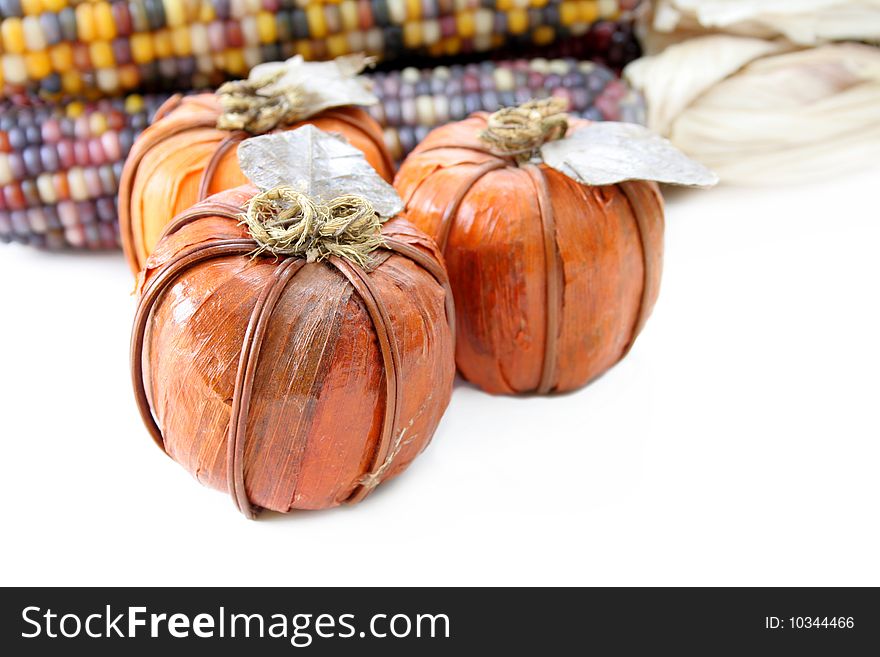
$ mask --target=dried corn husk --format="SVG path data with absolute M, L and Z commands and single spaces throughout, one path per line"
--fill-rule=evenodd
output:
M 795 44 L 809 46 L 831 41 L 880 41 L 880 0 L 656 0 L 652 11 L 647 14 L 645 39 L 649 52 L 655 52 L 671 43 L 713 32 L 718 32 L 758 38 L 770 38 L 783 37 Z
M 711 35 L 686 41 L 630 65 L 624 73 L 629 81 L 647 97 L 649 127 L 670 139 L 675 145 L 719 174 L 722 182 L 744 184 L 771 184 L 813 179 L 874 165 L 880 158 L 880 49 L 863 44 L 831 44 L 802 50 L 784 41 L 770 41 L 725 35 Z

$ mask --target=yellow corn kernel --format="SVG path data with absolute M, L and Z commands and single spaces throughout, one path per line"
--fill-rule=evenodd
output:
M 22 19 L 15 17 L 5 18 L 0 26 L 0 35 L 2 35 L 3 49 L 4 53 L 19 54 L 24 53 L 26 49 L 24 32 Z
M 25 58 L 26 69 L 30 78 L 34 80 L 39 80 L 51 74 L 52 72 L 52 65 L 48 53 L 45 51 L 26 53 Z
M 27 16 L 35 16 L 40 14 L 43 10 L 43 4 L 41 0 L 21 0 L 21 8 L 23 13 Z
M 83 85 L 81 76 L 77 71 L 69 70 L 62 74 L 62 87 L 65 92 L 72 94 L 79 94 L 82 90 Z M 68 107 L 68 113 L 73 119 L 82 114 L 82 109 L 80 109 L 78 113 L 70 107 Z
M 139 94 L 131 94 L 125 98 L 124 107 L 126 113 L 133 114 L 143 111 L 145 106 L 143 99 Z
M 422 16 L 422 5 L 421 0 L 406 0 L 406 11 L 407 21 L 419 20 Z
M 537 45 L 547 45 L 553 42 L 555 38 L 555 31 L 553 27 L 549 25 L 541 25 L 534 30 L 532 36 L 533 42 Z
M 582 0 L 578 3 L 580 7 L 580 22 L 588 23 L 589 24 L 595 22 L 599 16 L 599 10 L 597 0 Z
M 77 5 L 75 12 L 78 37 L 80 41 L 91 42 L 97 38 L 97 32 L 93 4 L 85 3 Z
M 457 13 L 456 17 L 457 35 L 461 38 L 470 38 L 474 36 L 475 32 L 475 26 L 474 13 L 471 11 Z
M 274 14 L 266 11 L 262 11 L 257 14 L 256 20 L 257 22 L 257 27 L 260 43 L 265 44 L 269 44 L 274 43 L 277 39 L 277 26 Z
M 153 33 L 153 46 L 156 59 L 165 59 L 173 56 L 174 50 L 170 31 L 167 29 L 162 29 Z
M 104 41 L 95 41 L 89 45 L 89 51 L 92 64 L 95 68 L 112 68 L 115 64 L 115 60 L 110 42 Z
M 457 37 L 450 37 L 444 41 L 444 53 L 451 56 L 460 53 L 462 49 L 461 38 Z
M 580 17 L 580 3 L 574 2 L 564 2 L 559 5 L 559 13 L 560 21 L 563 26 L 569 26 L 577 22 Z
M 351 52 L 346 34 L 337 34 L 328 37 L 326 41 L 329 56 L 333 58 L 347 54 Z
M 130 43 L 133 61 L 139 64 L 145 64 L 153 61 L 155 57 L 152 36 L 150 33 L 136 33 L 131 36 Z
M 526 10 L 522 9 L 513 9 L 508 14 L 508 29 L 511 34 L 520 34 L 526 31 L 528 27 L 528 15 Z
M 45 11 L 54 13 L 58 13 L 68 6 L 68 0 L 42 0 L 42 4 Z
M 445 55 L 444 43 L 441 39 L 430 44 L 428 51 L 429 56 L 436 58 Z
M 112 12 L 110 2 L 100 2 L 95 4 L 93 12 L 96 28 L 97 38 L 102 40 L 109 41 L 116 37 L 117 33 L 115 21 Z
M 49 55 L 54 70 L 59 73 L 64 73 L 73 69 L 73 51 L 70 43 L 64 42 L 49 48 Z
M 175 55 L 182 57 L 190 56 L 193 52 L 191 31 L 189 26 L 184 25 L 174 28 L 171 32 L 171 40 Z
M 208 2 L 203 2 L 199 9 L 198 18 L 198 22 L 207 24 L 216 19 L 216 12 L 213 6 Z
M 307 61 L 311 61 L 313 58 L 313 52 L 311 44 L 308 40 L 300 39 L 302 40 L 296 40 L 295 44 L 296 54 L 301 56 Z
M 101 136 L 108 128 L 108 124 L 106 116 L 103 112 L 97 111 L 99 112 L 92 112 L 89 116 L 89 127 L 90 131 L 93 136 Z
M 422 44 L 422 25 L 420 21 L 409 22 L 409 21 L 403 24 L 403 39 L 405 47 L 412 49 L 419 48 Z
M 343 32 L 353 32 L 360 29 L 357 0 L 343 0 L 339 5 L 339 10 Z
M 181 0 L 164 0 L 162 2 L 166 19 L 166 25 L 171 28 L 181 26 L 186 23 L 186 19 L 184 2 Z
M 238 48 L 234 48 L 232 49 L 228 49 L 225 53 L 225 68 L 228 73 L 235 75 L 244 76 L 247 72 L 247 67 L 242 49 Z
M 137 87 L 140 83 L 140 73 L 136 65 L 130 64 L 121 67 L 118 69 L 120 86 L 124 89 L 132 89 Z
M 314 39 L 321 39 L 327 37 L 327 29 L 323 6 L 319 4 L 311 3 L 305 9 L 310 36 Z

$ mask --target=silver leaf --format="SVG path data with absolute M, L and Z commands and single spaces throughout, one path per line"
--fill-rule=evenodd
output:
M 701 164 L 689 158 L 664 138 L 639 125 L 619 122 L 595 122 L 563 139 L 546 143 L 540 148 L 541 156 L 547 165 L 582 183 L 596 186 L 612 184 L 629 180 L 647 180 L 676 185 L 707 187 L 717 184 L 718 176 Z
M 271 62 L 258 65 L 253 68 L 247 78 L 251 81 L 259 81 L 273 75 L 281 73 L 277 81 L 261 90 L 261 94 L 270 96 L 288 89 L 294 89 L 301 98 L 298 103 L 303 107 L 299 118 L 307 118 L 333 107 L 353 105 L 372 105 L 378 103 L 378 98 L 371 92 L 371 82 L 366 78 L 358 75 L 363 69 L 372 63 L 372 59 L 360 54 L 354 54 L 323 62 L 306 62 L 298 55 L 283 62 Z
M 288 184 L 318 201 L 328 201 L 342 195 L 353 194 L 367 199 L 382 218 L 391 218 L 403 210 L 403 202 L 393 187 L 384 180 L 367 161 L 362 152 L 349 144 L 342 136 L 324 132 L 312 125 L 308 124 L 294 130 L 249 138 L 239 145 L 238 154 L 240 168 L 252 183 L 265 190 Z

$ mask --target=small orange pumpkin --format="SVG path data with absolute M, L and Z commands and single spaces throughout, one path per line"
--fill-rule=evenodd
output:
M 176 218 L 149 258 L 139 284 L 139 302 L 132 340 L 132 376 L 142 417 L 159 446 L 204 484 L 230 492 L 237 507 L 250 518 L 260 508 L 284 512 L 294 509 L 319 509 L 360 500 L 378 484 L 402 472 L 428 444 L 449 401 L 454 375 L 451 295 L 442 262 L 434 242 L 402 218 L 392 219 L 382 226 L 383 245 L 366 268 L 336 256 L 312 263 L 304 257 L 254 253 L 258 245 L 240 220 L 242 211 L 257 189 L 247 185 L 210 197 Z
M 484 112 L 434 130 L 404 161 L 394 182 L 404 201 L 409 220 L 436 239 L 445 257 L 455 298 L 458 322 L 456 360 L 460 372 L 468 380 L 492 393 L 565 392 L 584 385 L 623 358 L 642 328 L 658 296 L 662 262 L 664 221 L 662 196 L 656 183 L 639 180 L 589 187 L 529 156 L 544 142 L 569 135 L 591 124 L 586 121 L 566 118 L 554 100 L 535 104 L 516 120 L 515 127 L 537 116 L 538 140 L 519 129 L 512 144 L 499 151 L 488 139 L 490 116 Z M 524 151 L 515 148 L 524 135 L 528 143 Z
M 119 219 L 121 240 L 126 257 L 133 272 L 140 271 L 164 228 L 173 217 L 209 195 L 247 183 L 237 162 L 237 145 L 255 133 L 238 130 L 219 129 L 216 125 L 225 111 L 220 98 L 214 94 L 200 94 L 192 96 L 174 96 L 158 109 L 152 125 L 137 138 L 125 163 L 119 186 Z M 351 106 L 329 107 L 305 120 L 282 125 L 284 130 L 294 129 L 304 124 L 312 124 L 325 131 L 339 133 L 364 154 L 371 165 L 389 182 L 393 177 L 394 165 L 385 145 L 381 126 L 362 109 Z M 305 63 L 304 67 L 331 64 L 326 63 Z

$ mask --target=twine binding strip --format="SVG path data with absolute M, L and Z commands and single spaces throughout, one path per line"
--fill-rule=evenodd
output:
M 270 317 L 286 285 L 305 264 L 301 259 L 288 259 L 275 269 L 272 277 L 260 295 L 252 311 L 244 338 L 234 386 L 227 442 L 227 483 L 230 494 L 239 511 L 250 519 L 255 518 L 258 511 L 250 502 L 246 490 L 244 469 L 245 461 L 244 457 L 247 422 L 258 359 Z
M 364 499 L 383 479 L 401 451 L 414 437 L 404 440 L 407 428 L 396 433 L 402 390 L 399 380 L 401 358 L 387 308 L 364 270 L 339 256 L 331 256 L 328 261 L 345 276 L 365 303 L 379 341 L 386 382 L 386 396 L 381 433 L 369 471 L 360 477 L 346 501 L 352 503 Z M 303 258 L 289 257 L 275 271 L 274 276 L 264 289 L 250 317 L 236 375 L 227 441 L 227 480 L 230 494 L 236 507 L 248 518 L 254 518 L 258 510 L 250 501 L 247 494 L 244 467 L 246 432 L 253 378 L 268 320 L 286 285 L 305 264 Z M 144 345 L 148 320 L 157 301 L 173 281 L 188 268 L 215 257 L 248 255 L 253 253 L 257 241 L 243 238 L 219 240 L 191 247 L 164 264 L 148 284 L 139 302 L 132 335 L 131 348 L 132 381 L 139 411 L 154 441 L 167 453 L 161 431 L 152 412 L 143 369 Z M 445 291 L 447 317 L 454 339 L 455 323 L 454 308 L 449 280 L 439 264 L 413 245 L 388 237 L 382 247 L 414 261 L 432 275 Z M 241 210 L 227 204 L 209 201 L 180 215 L 167 226 L 164 235 L 171 235 L 193 221 L 209 216 L 219 216 L 238 221 Z
M 632 182 L 623 182 L 618 184 L 628 202 L 634 217 L 640 240 L 644 265 L 642 294 L 640 298 L 637 316 L 630 339 L 624 348 L 620 358 L 624 357 L 629 353 L 646 322 L 651 310 L 648 299 L 657 292 L 649 287 L 651 281 L 655 280 L 655 267 L 659 273 L 659 263 L 649 256 L 648 234 L 651 229 L 648 223 L 650 218 L 643 205 L 636 198 L 638 191 Z M 654 191 L 655 197 L 662 206 L 662 198 L 657 191 Z M 662 222 L 662 211 L 660 214 Z
M 536 392 L 540 394 L 547 394 L 555 387 L 558 356 L 558 335 L 562 302 L 562 286 L 559 249 L 556 237 L 555 217 L 545 174 L 541 167 L 529 163 L 524 168 L 532 180 L 537 194 L 539 211 L 541 218 L 545 260 L 546 306 L 545 345 L 540 379 Z
M 447 245 L 450 231 L 457 215 L 461 204 L 465 196 L 482 177 L 492 171 L 506 166 L 505 162 L 499 159 L 495 159 L 486 162 L 478 166 L 471 176 L 464 181 L 456 191 L 451 202 L 446 207 L 441 218 L 440 229 L 440 233 L 438 237 L 438 245 L 444 254 Z
M 240 131 L 235 131 L 224 138 L 212 154 L 208 163 L 201 175 L 198 194 L 197 201 L 202 201 L 210 195 L 209 192 L 216 171 L 224 155 L 234 146 L 236 146 L 247 137 L 247 133 Z
M 366 273 L 340 257 L 334 256 L 329 260 L 348 280 L 363 301 L 371 318 L 379 342 L 384 368 L 386 385 L 385 410 L 379 441 L 370 468 L 369 481 L 374 482 L 371 486 L 359 483 L 346 500 L 351 503 L 359 502 L 365 498 L 378 483 L 375 474 L 388 457 L 398 422 L 399 411 L 402 405 L 402 387 L 399 380 L 401 359 L 387 308 Z

